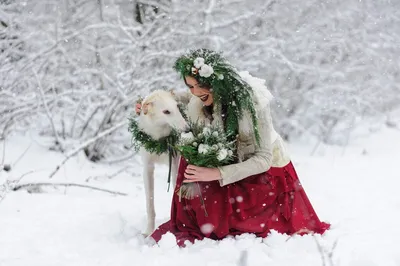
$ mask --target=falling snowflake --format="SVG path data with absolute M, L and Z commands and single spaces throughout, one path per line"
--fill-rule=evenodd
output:
M 204 234 L 209 234 L 213 232 L 214 228 L 214 226 L 210 223 L 205 223 L 207 224 L 203 224 L 200 228 L 201 232 Z

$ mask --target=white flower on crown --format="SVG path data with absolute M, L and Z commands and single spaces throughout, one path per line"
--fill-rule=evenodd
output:
M 202 65 L 202 66 L 199 71 L 199 75 L 206 78 L 210 77 L 214 72 L 213 68 L 209 65 L 206 64 Z
M 198 57 L 194 60 L 194 62 L 193 63 L 195 68 L 199 69 L 200 68 L 204 65 L 205 61 L 204 58 Z

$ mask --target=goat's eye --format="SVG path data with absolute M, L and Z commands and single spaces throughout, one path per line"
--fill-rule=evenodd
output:
M 170 111 L 168 110 L 164 110 L 163 113 L 167 115 L 171 114 L 170 113 Z

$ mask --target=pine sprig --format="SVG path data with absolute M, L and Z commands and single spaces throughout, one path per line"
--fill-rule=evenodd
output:
M 163 153 L 167 152 L 169 147 L 173 147 L 179 139 L 179 134 L 174 130 L 172 130 L 170 135 L 166 137 L 162 138 L 158 140 L 155 140 L 149 135 L 140 129 L 138 125 L 137 118 L 131 117 L 129 120 L 129 125 L 128 129 L 132 134 L 132 145 L 136 152 L 142 147 L 150 153 L 153 153 L 159 155 Z

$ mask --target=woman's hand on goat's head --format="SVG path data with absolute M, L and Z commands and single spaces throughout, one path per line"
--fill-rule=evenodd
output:
M 140 103 L 136 103 L 135 110 L 136 114 L 139 115 L 140 115 L 141 111 L 141 104 Z

